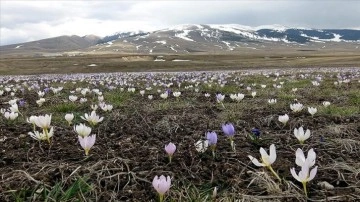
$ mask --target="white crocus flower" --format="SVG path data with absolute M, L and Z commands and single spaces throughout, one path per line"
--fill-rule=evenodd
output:
M 113 105 L 107 104 L 103 104 L 99 106 L 101 107 L 101 109 L 106 112 L 109 111 L 111 111 L 113 109 Z
M 168 95 L 168 93 L 166 92 L 161 94 L 160 93 L 160 97 L 164 99 L 167 99 Z
M 153 99 L 153 95 L 148 95 L 148 99 L 151 100 Z
M 210 97 L 210 94 L 209 93 L 205 93 L 204 96 L 206 97 Z
M 240 93 L 236 94 L 230 94 L 230 98 L 233 100 L 234 100 L 238 102 L 244 99 L 245 95 Z
M 295 161 L 298 166 L 303 166 L 307 161 L 309 166 L 310 167 L 314 166 L 316 157 L 316 154 L 313 149 L 310 149 L 308 152 L 307 157 L 306 159 L 304 153 L 302 149 L 298 148 L 296 151 L 296 159 Z
M 318 166 L 314 167 L 310 172 L 310 162 L 308 162 L 306 161 L 302 167 L 301 165 L 301 172 L 300 170 L 299 174 L 296 174 L 295 168 L 291 168 L 290 171 L 292 175 L 295 179 L 303 184 L 303 188 L 306 196 L 307 198 L 307 191 L 306 186 L 307 182 L 311 181 L 316 175 Z
M 88 121 L 91 125 L 95 126 L 95 125 L 100 122 L 105 118 L 103 117 L 100 118 L 97 114 L 96 116 L 96 112 L 94 111 L 93 110 L 89 116 L 86 112 L 84 116 L 81 116 L 82 119 Z
M 144 96 L 145 92 L 145 90 L 140 90 L 141 97 L 142 96 Z
M 45 94 L 46 93 L 42 91 L 38 91 L 38 95 L 41 99 Z
M 216 95 L 216 100 L 218 103 L 222 103 L 225 97 L 225 95 L 219 94 Z
M 317 108 L 313 107 L 308 107 L 308 111 L 313 117 L 316 112 L 317 114 Z
M 85 154 L 87 157 L 91 148 L 95 143 L 96 139 L 96 135 L 94 133 L 93 135 L 83 136 L 78 136 L 78 139 L 82 148 L 84 149 L 85 153 Z
M 91 105 L 91 109 L 94 111 L 96 111 L 98 109 L 98 105 Z
M 74 120 L 74 115 L 72 112 L 71 114 L 67 114 L 66 113 L 65 118 L 69 125 L 71 125 L 73 118 Z
M 38 100 L 36 100 L 36 104 L 37 103 L 39 107 L 42 106 L 45 101 L 45 98 L 41 98 Z
M 295 128 L 294 130 L 294 134 L 297 139 L 299 140 L 300 144 L 303 144 L 305 140 L 309 138 L 310 136 L 310 131 L 308 128 L 305 133 L 303 127 L 298 128 L 300 129 Z
M 70 101 L 75 102 L 78 98 L 78 97 L 74 95 L 70 95 L 69 98 Z
M 18 117 L 18 113 L 14 112 L 6 112 L 5 111 L 4 116 L 7 120 L 14 120 Z
M 82 98 L 78 101 L 81 103 L 83 103 L 87 102 L 87 98 Z
M 91 128 L 87 126 L 84 124 L 80 124 L 75 126 L 74 125 L 74 130 L 76 131 L 79 136 L 83 137 L 88 136 L 91 132 Z
M 254 98 L 255 97 L 257 93 L 255 91 L 251 93 L 252 97 Z
M 15 102 L 15 104 L 11 105 L 10 110 L 12 112 L 20 113 L 19 112 L 18 106 Z
M 260 150 L 261 158 L 262 163 L 261 163 L 255 158 L 250 155 L 248 156 L 253 163 L 257 166 L 262 167 L 268 167 L 275 162 L 277 156 L 276 155 L 276 151 L 275 146 L 273 143 L 270 147 L 270 151 L 268 156 L 267 152 L 261 146 Z
M 195 148 L 198 152 L 202 153 L 206 151 L 208 147 L 208 140 L 200 140 L 195 143 Z
M 284 115 L 280 115 L 278 119 L 278 120 L 284 124 L 284 125 L 288 122 L 289 118 L 290 117 L 286 114 Z
M 48 129 L 49 129 L 51 123 L 51 119 L 52 115 L 48 115 L 46 114 L 45 116 L 39 115 L 41 116 L 36 116 L 38 117 L 34 118 L 35 125 L 45 130 Z
M 294 103 L 296 104 L 290 104 L 290 109 L 294 112 L 300 112 L 303 108 L 303 104 L 299 103 Z
M 261 146 L 260 150 L 261 158 L 261 163 L 255 158 L 253 156 L 249 155 L 248 156 L 250 160 L 254 163 L 254 165 L 261 167 L 266 167 L 281 181 L 280 177 L 279 177 L 273 169 L 271 165 L 272 164 L 274 163 L 277 157 L 276 153 L 276 149 L 274 144 L 273 144 L 269 146 L 271 147 L 270 148 L 269 155 Z
M 326 107 L 330 106 L 331 103 L 329 101 L 325 101 L 322 103 L 324 107 Z
M 181 95 L 181 92 L 173 92 L 173 96 L 177 98 Z
M 49 132 L 45 132 L 44 129 L 42 133 L 37 131 L 27 133 L 31 136 L 31 137 L 37 140 L 44 141 L 46 140 L 49 141 L 49 139 L 53 136 L 54 132 L 53 128 L 52 126 Z
M 277 102 L 277 100 L 275 99 L 270 99 L 269 98 L 268 103 L 272 105 L 272 104 L 276 104 Z

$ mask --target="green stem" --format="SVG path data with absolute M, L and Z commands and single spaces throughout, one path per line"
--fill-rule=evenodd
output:
M 164 198 L 164 195 L 160 194 L 159 195 L 159 202 L 163 202 Z
M 46 127 L 44 130 L 43 128 L 43 131 L 45 134 L 47 140 L 50 145 L 50 139 L 48 135 L 48 131 Z
M 306 198 L 308 197 L 307 192 L 306 182 L 302 182 L 304 191 Z
M 268 167 L 272 173 L 276 176 L 279 181 L 281 182 L 281 179 L 273 169 L 271 166 L 268 166 Z

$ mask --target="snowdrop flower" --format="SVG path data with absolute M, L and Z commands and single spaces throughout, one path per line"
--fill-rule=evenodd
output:
M 331 103 L 329 101 L 325 101 L 322 103 L 324 107 L 326 107 L 330 106 Z
M 272 144 L 271 146 L 270 144 L 270 148 L 269 155 L 261 146 L 260 150 L 261 158 L 262 163 L 261 163 L 255 158 L 250 155 L 248 155 L 249 159 L 257 166 L 262 167 L 266 167 L 281 181 L 280 177 L 279 177 L 273 169 L 271 165 L 272 164 L 274 163 L 277 157 L 276 154 L 276 149 L 274 144 Z
M 153 99 L 153 95 L 148 95 L 148 99 L 151 100 Z
M 307 161 L 305 161 L 305 162 L 301 167 L 301 171 L 298 173 L 300 174 L 296 174 L 295 168 L 291 168 L 290 171 L 292 175 L 295 179 L 303 184 L 304 194 L 305 192 L 306 198 L 307 196 L 307 190 L 306 186 L 307 182 L 311 181 L 316 175 L 318 166 L 314 167 L 310 172 L 310 165 L 311 163 Z
M 308 111 L 313 117 L 316 112 L 317 114 L 317 108 L 313 107 L 308 107 Z
M 195 149 L 199 152 L 202 153 L 206 151 L 208 147 L 209 143 L 208 144 L 208 140 L 201 140 L 197 141 L 194 145 L 195 145 Z
M 172 157 L 176 149 L 176 145 L 170 142 L 168 145 L 165 145 L 165 150 L 168 155 L 169 159 L 170 164 L 172 160 Z
M 290 109 L 294 112 L 299 112 L 303 109 L 303 105 L 300 103 L 296 103 L 294 104 L 290 104 Z
M 277 100 L 275 99 L 269 99 L 268 102 L 270 105 L 276 104 L 277 102 Z
M 70 101 L 75 102 L 78 98 L 78 97 L 74 95 L 70 95 L 69 98 Z
M 82 148 L 84 149 L 85 153 L 85 154 L 87 157 L 91 148 L 95 143 L 96 139 L 96 135 L 94 133 L 93 135 L 85 136 L 78 136 L 78 139 Z
M 36 104 L 37 103 L 39 107 L 42 106 L 45 101 L 45 98 L 41 98 L 38 100 L 36 100 Z
M 89 116 L 86 112 L 84 116 L 81 116 L 82 119 L 88 121 L 91 125 L 95 126 L 95 125 L 100 122 L 105 118 L 103 117 L 100 118 L 97 114 L 96 116 L 96 112 L 94 111 L 93 110 Z
M 181 92 L 173 92 L 173 96 L 177 98 L 181 95 Z
M 309 166 L 310 167 L 314 166 L 316 157 L 316 154 L 313 149 L 310 149 L 308 152 L 307 157 L 306 159 L 304 153 L 302 149 L 298 148 L 296 151 L 296 159 L 295 161 L 298 166 L 303 166 L 307 161 Z
M 278 118 L 278 120 L 284 124 L 285 126 L 287 122 L 288 122 L 289 118 L 289 117 L 286 113 L 285 115 L 280 115 Z
M 54 132 L 53 127 L 51 127 L 50 131 L 48 133 L 43 130 L 43 132 L 41 133 L 37 131 L 27 133 L 31 136 L 29 137 L 32 137 L 34 139 L 41 141 L 47 141 L 45 140 L 49 141 L 49 139 L 53 136 Z
M 68 122 L 69 126 L 71 125 L 72 121 L 74 118 L 74 114 L 72 113 L 70 114 L 66 114 L 65 116 L 65 120 Z
M 229 124 L 223 124 L 222 126 L 222 130 L 224 133 L 230 140 L 231 147 L 234 152 L 235 150 L 234 142 L 233 138 L 235 134 L 235 129 L 232 123 L 227 123 Z
M 6 112 L 5 111 L 4 116 L 7 120 L 14 120 L 18 117 L 18 113 L 14 112 Z
M 251 93 L 252 97 L 254 98 L 255 97 L 257 93 L 255 91 Z
M 164 175 L 159 176 L 161 177 L 155 176 L 152 183 L 152 184 L 156 191 L 158 192 L 159 196 L 159 201 L 162 202 L 163 202 L 165 193 L 170 189 L 171 184 L 171 180 L 170 176 L 165 177 Z
M 76 131 L 78 135 L 83 137 L 88 136 L 89 136 L 91 132 L 91 128 L 87 126 L 84 124 L 81 124 L 74 126 L 75 133 Z
M 295 92 L 293 93 L 297 92 L 298 89 L 296 88 L 292 88 L 292 92 Z
M 305 140 L 309 138 L 310 136 L 310 131 L 308 128 L 305 133 L 303 127 L 301 127 L 299 128 L 298 129 L 296 128 L 294 129 L 294 133 L 295 137 L 299 140 L 300 144 L 303 144 Z

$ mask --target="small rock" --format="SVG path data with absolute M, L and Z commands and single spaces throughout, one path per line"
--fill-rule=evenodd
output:
M 325 181 L 321 181 L 323 182 L 319 182 L 317 185 L 321 187 L 323 189 L 330 190 L 334 189 L 334 186 L 329 183 Z

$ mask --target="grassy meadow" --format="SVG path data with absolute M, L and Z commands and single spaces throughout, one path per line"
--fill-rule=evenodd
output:
M 152 183 L 155 176 L 162 175 L 171 177 L 171 186 L 164 196 L 165 201 L 360 201 L 360 161 L 360 72 L 358 68 L 302 68 L 281 70 L 266 69 L 241 71 L 145 73 L 119 73 L 25 76 L 6 76 L 1 78 L 0 92 L 1 106 L 0 200 L 5 201 L 160 201 Z M 295 161 L 297 148 L 303 150 L 306 157 L 310 148 L 316 152 L 317 175 L 307 183 L 307 198 L 304 193 L 303 185 L 292 176 L 290 169 L 300 170 Z M 259 152 L 260 147 L 267 152 L 273 143 L 276 148 L 276 159 L 271 166 L 280 179 L 266 167 L 257 167 L 247 155 L 266 162 Z M 75 129 L 84 123 L 97 137 L 87 156 L 79 142 L 79 132 Z M 47 131 L 52 126 L 53 136 L 48 139 L 40 136 L 36 139 L 28 132 L 45 134 L 45 129 L 31 123 L 30 116 L 52 115 Z M 301 144 L 294 134 L 294 130 L 301 127 L 311 130 L 311 136 Z M 221 126 L 227 123 L 234 125 L 233 147 Z M 207 132 L 215 132 L 217 136 L 216 146 L 198 147 L 208 141 Z M 89 115 L 93 110 L 103 120 L 95 125 L 85 118 L 85 112 Z M 177 146 L 170 163 L 164 147 L 171 142 Z M 301 103 L 304 108 L 297 112 L 291 111 L 290 104 Z M 290 118 L 286 123 L 280 122 L 278 117 L 286 114 Z M 64 118 L 66 114 L 74 114 L 71 124 Z M 311 116 L 307 107 L 315 107 L 318 111 Z M 276 99 L 276 103 L 269 103 L 269 99 Z M 176 92 L 180 92 L 179 96 L 175 97 Z M 9 117 L 12 112 L 15 118 Z

